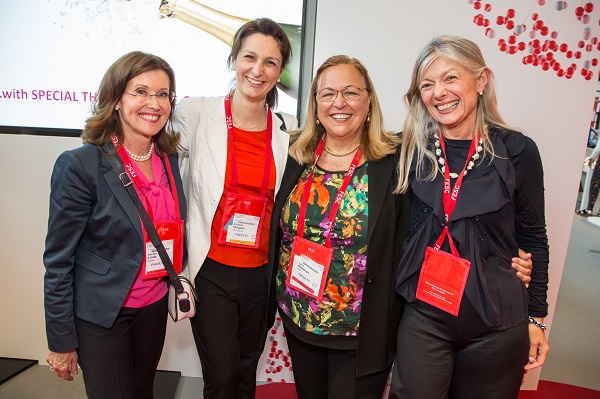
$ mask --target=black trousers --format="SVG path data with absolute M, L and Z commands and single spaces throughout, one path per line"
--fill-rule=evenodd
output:
M 191 320 L 193 334 L 201 363 L 204 382 L 204 399 L 221 398 L 242 399 L 255 397 L 257 365 L 264 347 L 263 334 L 266 322 L 268 286 L 266 265 L 255 268 L 241 268 L 224 265 L 207 258 L 195 279 L 195 286 L 199 296 L 196 315 Z
M 361 377 L 356 377 L 357 350 L 340 350 L 321 347 L 309 344 L 295 337 L 289 330 L 285 329 L 286 337 L 291 358 L 296 391 L 299 399 L 381 399 L 390 373 L 390 367 L 380 372 Z
M 75 324 L 79 346 L 77 350 L 87 395 L 90 399 L 152 399 L 154 378 L 163 348 L 167 323 L 167 295 L 155 303 L 142 308 L 122 308 L 113 326 L 108 329 L 75 317 Z
M 389 399 L 412 399 L 416 398 L 439 399 L 445 398 L 462 399 L 515 399 L 518 395 L 528 357 L 529 344 L 528 325 L 526 321 L 514 327 L 500 331 L 491 330 L 485 327 L 467 300 L 463 298 L 458 318 L 420 301 L 405 307 L 399 328 L 397 352 L 393 371 Z

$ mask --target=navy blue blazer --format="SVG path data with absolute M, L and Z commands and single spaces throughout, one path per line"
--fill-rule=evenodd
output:
M 62 153 L 57 160 L 52 174 L 48 228 L 43 259 L 46 270 L 44 281 L 46 330 L 49 349 L 55 352 L 63 352 L 76 349 L 78 344 L 74 323 L 74 317 L 108 328 L 112 326 L 133 283 L 143 259 L 143 233 L 141 221 L 134 202 L 101 150 L 95 146 L 86 144 L 78 148 Z M 185 221 L 186 205 L 176 153 L 167 157 L 172 169 L 179 200 L 181 216 Z

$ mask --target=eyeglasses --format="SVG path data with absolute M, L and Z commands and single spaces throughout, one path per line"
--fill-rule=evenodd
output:
M 355 101 L 360 99 L 363 91 L 368 91 L 368 88 L 359 88 L 355 86 L 350 85 L 338 90 L 328 87 L 316 91 L 316 97 L 318 101 L 325 102 L 332 102 L 336 100 L 338 93 L 341 93 L 344 99 L 348 101 Z
M 130 93 L 126 91 L 123 92 L 133 97 L 138 101 L 136 102 L 140 103 L 150 101 L 151 98 L 154 97 L 161 103 L 169 103 L 173 102 L 176 98 L 175 92 L 163 90 L 155 94 L 149 94 L 146 90 L 139 88 L 134 91 L 134 93 Z

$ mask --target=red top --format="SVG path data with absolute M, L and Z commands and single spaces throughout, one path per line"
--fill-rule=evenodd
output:
M 222 222 L 225 199 L 231 188 L 231 178 L 232 162 L 231 155 L 228 151 L 226 172 L 224 189 L 211 227 L 211 245 L 207 256 L 213 260 L 226 265 L 247 268 L 260 266 L 267 263 L 268 255 L 268 247 L 270 224 L 273 205 L 276 179 L 276 168 L 273 160 L 271 161 L 270 174 L 266 192 L 267 204 L 258 249 L 244 248 L 218 244 L 218 237 Z M 265 169 L 266 131 L 247 131 L 234 127 L 234 149 L 236 156 L 238 175 L 238 184 L 237 193 L 260 196 L 264 167 Z

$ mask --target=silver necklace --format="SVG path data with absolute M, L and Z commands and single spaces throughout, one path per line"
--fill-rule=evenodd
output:
M 132 160 L 139 162 L 143 162 L 149 160 L 152 155 L 153 150 L 154 146 L 154 143 L 152 142 L 149 150 L 146 154 L 142 155 L 138 155 L 134 154 L 128 149 L 123 145 L 123 146 Z
M 480 154 L 483 149 L 482 144 L 483 142 L 480 136 L 476 149 L 464 171 L 463 176 L 467 175 L 467 172 L 472 169 L 475 165 L 475 161 L 480 158 Z M 436 147 L 435 152 L 442 173 L 445 173 L 445 159 L 441 156 L 442 152 L 440 146 L 440 142 L 438 134 L 434 134 L 435 139 L 434 146 Z M 454 179 L 458 178 L 458 173 L 449 172 L 449 176 Z

